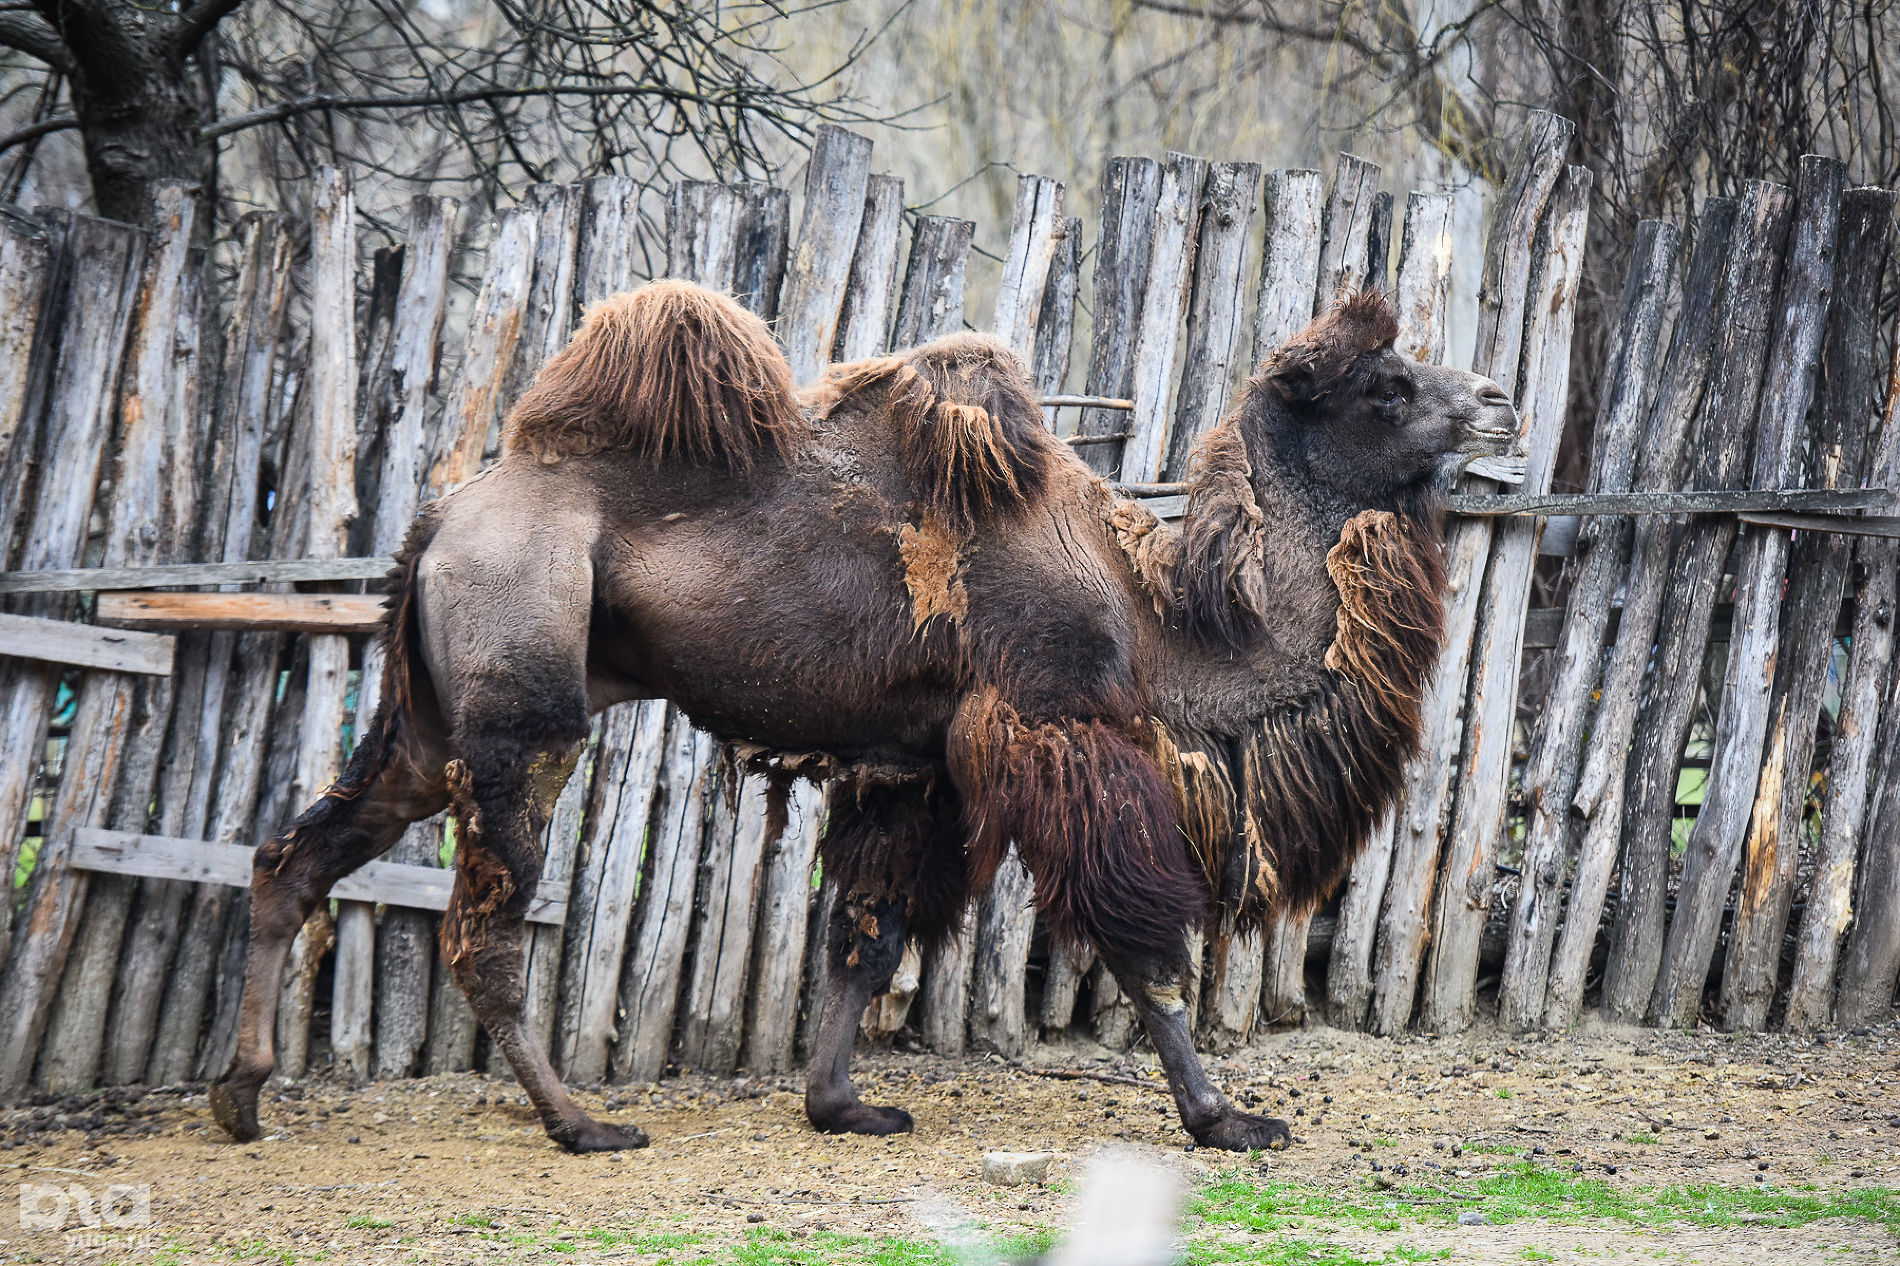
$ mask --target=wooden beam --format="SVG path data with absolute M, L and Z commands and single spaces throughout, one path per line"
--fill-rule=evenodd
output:
M 335 559 L 301 559 L 159 565 L 141 567 L 95 568 L 0 573 L 0 593 L 63 592 L 308 581 L 333 581 L 383 578 L 396 564 L 390 556 Z
M 1847 515 L 1762 512 L 1741 512 L 1737 516 L 1740 521 L 1747 524 L 1795 529 L 1802 531 L 1900 539 L 1900 516 L 1882 515 L 1851 516 Z
M 168 635 L 104 629 L 71 621 L 0 613 L 0 656 L 13 656 L 132 673 L 164 676 L 172 673 L 175 639 Z
M 1885 488 L 1840 490 L 1727 490 L 1577 494 L 1550 494 L 1454 495 L 1448 500 L 1451 513 L 1466 516 L 1493 516 L 1537 514 L 1618 515 L 1683 514 L 1758 512 L 1818 512 L 1883 511 L 1894 505 L 1893 493 Z
M 242 887 L 251 886 L 253 849 L 243 846 L 81 827 L 73 833 L 69 864 L 83 870 Z M 328 895 L 335 900 L 385 904 L 441 912 L 447 908 L 455 873 L 452 869 L 372 861 L 336 882 Z M 529 922 L 562 923 L 566 914 L 566 894 L 561 884 L 542 881 L 525 915 Z
M 215 629 L 300 632 L 344 635 L 373 632 L 381 626 L 384 599 L 377 595 L 245 593 L 159 593 L 110 591 L 98 593 L 94 617 L 101 623 L 141 629 Z

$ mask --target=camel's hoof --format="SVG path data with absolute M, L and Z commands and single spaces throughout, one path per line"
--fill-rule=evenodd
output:
M 260 1133 L 257 1114 L 257 1088 L 220 1082 L 210 1088 L 208 1095 L 214 1118 L 235 1142 L 250 1142 L 256 1140 Z
M 569 1137 L 555 1136 L 557 1141 L 573 1153 L 631 1150 L 649 1146 L 649 1136 L 636 1126 L 624 1126 L 588 1120 Z
M 914 1119 L 909 1112 L 895 1107 L 882 1107 L 859 1103 L 855 1103 L 835 1112 L 823 1114 L 809 1113 L 813 1125 L 823 1133 L 852 1133 L 877 1136 L 911 1132 L 914 1128 Z
M 1201 1146 L 1239 1152 L 1267 1149 L 1282 1150 L 1291 1145 L 1292 1139 L 1289 1127 L 1284 1121 L 1253 1115 L 1229 1107 L 1225 1114 L 1207 1127 L 1190 1131 Z

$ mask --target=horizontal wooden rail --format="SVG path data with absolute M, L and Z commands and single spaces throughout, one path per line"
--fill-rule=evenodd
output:
M 0 573 L 0 593 L 61 592 L 305 581 L 334 581 L 382 578 L 395 566 L 395 559 L 386 557 L 271 560 L 230 563 L 212 563 Z
M 101 628 L 71 621 L 0 613 L 0 655 L 23 657 L 58 663 L 149 675 L 171 675 L 176 639 L 168 635 Z
M 71 834 L 68 864 L 77 869 L 154 878 L 247 887 L 251 884 L 253 849 L 244 846 L 80 827 Z M 330 892 L 331 899 L 384 904 L 439 912 L 447 909 L 455 870 L 373 860 L 336 882 Z M 525 916 L 531 922 L 559 924 L 566 920 L 566 894 L 560 884 L 542 881 Z
M 1084 407 L 1110 410 L 1133 411 L 1134 401 L 1129 399 L 1103 396 L 1081 395 L 1070 394 L 1043 396 L 1039 402 L 1043 407 Z
M 1900 538 L 1900 516 L 1864 515 L 1806 514 L 1744 511 L 1736 516 L 1743 522 L 1756 525 L 1853 535 L 1873 536 L 1893 539 Z
M 1886 489 L 1840 490 L 1815 490 L 1799 489 L 1591 494 L 1545 494 L 1453 495 L 1448 501 L 1451 512 L 1467 516 L 1542 515 L 1628 515 L 1726 513 L 1784 511 L 1830 512 L 1879 511 L 1893 507 L 1893 495 Z
M 246 593 L 163 593 L 111 591 L 97 594 L 95 616 L 100 623 L 135 629 L 215 629 L 343 634 L 372 632 L 380 626 L 385 603 L 381 595 Z

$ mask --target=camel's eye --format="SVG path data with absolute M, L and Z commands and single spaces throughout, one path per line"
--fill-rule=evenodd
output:
M 1402 387 L 1397 384 L 1388 384 L 1378 394 L 1376 399 L 1379 406 L 1386 409 L 1396 409 L 1404 400 L 1405 396 Z

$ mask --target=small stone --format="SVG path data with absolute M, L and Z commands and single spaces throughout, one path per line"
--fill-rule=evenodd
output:
M 982 1177 L 984 1181 L 995 1185 L 1016 1186 L 1026 1183 L 1041 1183 L 1046 1181 L 1054 1155 L 1047 1152 L 999 1152 L 988 1152 L 983 1158 Z
M 747 1213 L 746 1218 L 747 1223 L 756 1224 L 765 1222 L 765 1215 L 761 1212 L 754 1212 Z
M 1460 1213 L 1457 1220 L 1460 1226 L 1482 1226 L 1489 1225 L 1489 1221 L 1482 1212 L 1468 1210 Z

